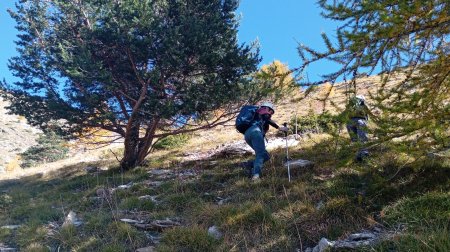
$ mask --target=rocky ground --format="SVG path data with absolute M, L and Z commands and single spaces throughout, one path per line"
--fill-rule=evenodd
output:
M 0 173 L 20 168 L 19 163 L 20 163 L 18 155 L 36 143 L 35 141 L 41 131 L 38 129 L 29 125 L 24 117 L 17 115 L 8 114 L 8 110 L 7 109 L 8 103 L 0 98 Z

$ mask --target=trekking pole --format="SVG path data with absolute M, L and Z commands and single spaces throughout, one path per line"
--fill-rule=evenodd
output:
M 285 134 L 286 148 L 286 159 L 288 171 L 288 179 L 289 183 L 291 181 L 290 170 L 289 154 L 288 149 L 288 142 L 287 135 L 288 137 L 288 133 L 286 130 Z M 287 123 L 284 123 L 283 126 L 286 127 L 287 127 Z

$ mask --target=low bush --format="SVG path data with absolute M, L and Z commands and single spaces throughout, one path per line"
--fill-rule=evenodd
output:
M 41 163 L 52 162 L 65 158 L 67 156 L 69 149 L 67 146 L 66 141 L 56 134 L 51 132 L 49 132 L 40 136 L 37 140 L 37 145 L 31 147 L 21 154 L 22 160 L 22 167 L 30 167 Z
M 329 113 L 316 114 L 312 112 L 307 115 L 296 119 L 295 118 L 291 120 L 291 126 L 294 130 L 297 126 L 297 131 L 299 134 L 310 133 L 333 133 L 340 128 L 341 120 L 339 116 L 333 115 Z
M 153 147 L 155 149 L 161 150 L 164 149 L 169 149 L 178 147 L 182 146 L 187 143 L 190 138 L 190 136 L 185 134 L 181 134 L 177 135 L 171 135 L 164 138 L 163 138 L 155 143 Z

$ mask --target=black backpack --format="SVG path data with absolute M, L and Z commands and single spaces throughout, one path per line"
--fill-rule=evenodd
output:
M 240 133 L 245 134 L 246 130 L 251 127 L 255 117 L 257 109 L 259 108 L 258 106 L 250 105 L 246 105 L 241 108 L 241 109 L 236 119 L 235 127 Z

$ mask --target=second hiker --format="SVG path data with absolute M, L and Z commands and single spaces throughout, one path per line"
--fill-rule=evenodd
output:
M 362 95 L 357 95 L 352 97 L 349 101 L 345 110 L 347 120 L 347 130 L 350 136 L 352 142 L 363 144 L 368 141 L 367 130 L 367 122 L 369 118 L 369 115 L 373 115 L 365 104 L 365 97 Z M 369 155 L 368 149 L 364 148 L 360 148 L 356 156 L 356 161 L 361 161 Z
M 253 181 L 259 180 L 261 175 L 263 164 L 269 160 L 270 156 L 266 149 L 265 144 L 265 135 L 269 129 L 269 125 L 281 131 L 287 132 L 289 128 L 282 126 L 278 126 L 271 118 L 275 111 L 273 103 L 268 102 L 264 102 L 257 109 L 251 122 L 250 127 L 246 130 L 244 134 L 246 143 L 255 151 L 255 160 L 244 163 L 244 167 L 248 168 L 251 172 L 251 176 Z

